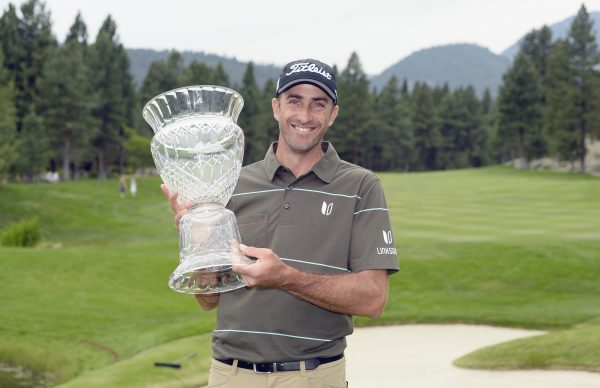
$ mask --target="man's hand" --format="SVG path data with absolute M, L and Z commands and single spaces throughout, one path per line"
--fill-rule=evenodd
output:
M 211 310 L 217 307 L 217 306 L 219 302 L 219 294 L 194 294 L 194 296 L 196 300 L 201 306 L 205 311 Z
M 282 288 L 286 285 L 287 280 L 296 270 L 284 263 L 275 252 L 270 249 L 251 247 L 240 244 L 240 248 L 243 254 L 249 257 L 257 259 L 255 263 L 246 265 L 233 265 L 233 271 L 241 275 L 245 284 L 250 287 L 269 287 Z
M 333 275 L 327 275 L 304 272 L 285 264 L 276 253 L 269 249 L 250 247 L 240 244 L 240 249 L 246 256 L 257 258 L 256 263 L 248 265 L 234 265 L 233 270 L 242 276 L 244 283 L 251 287 L 269 287 L 281 289 L 325 309 L 338 313 L 376 318 L 382 314 L 387 298 L 387 269 L 377 269 Z
M 187 200 L 184 204 L 179 204 L 177 200 L 178 196 L 178 192 L 176 191 L 170 192 L 168 188 L 165 184 L 161 184 L 161 189 L 163 194 L 168 201 L 170 207 L 175 214 L 175 227 L 178 231 L 181 218 L 188 212 L 191 207 L 191 202 Z

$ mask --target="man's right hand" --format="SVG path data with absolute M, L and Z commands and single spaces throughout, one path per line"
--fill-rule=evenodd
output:
M 217 307 L 219 302 L 219 294 L 194 294 L 194 296 L 196 300 L 201 306 L 205 311 L 211 310 Z
M 207 286 L 214 287 L 218 284 L 217 274 L 214 272 L 195 271 L 191 276 L 190 281 L 202 288 Z M 219 302 L 219 295 L 221 295 L 217 293 L 215 294 L 193 294 L 196 300 L 201 306 L 205 311 L 211 310 L 217 307 Z
M 187 201 L 185 203 L 181 204 L 177 201 L 178 195 L 177 191 L 170 192 L 167 186 L 163 183 L 161 186 L 162 193 L 169 202 L 169 206 L 175 214 L 175 228 L 179 231 L 179 224 L 182 217 L 188 212 L 191 207 L 191 202 Z

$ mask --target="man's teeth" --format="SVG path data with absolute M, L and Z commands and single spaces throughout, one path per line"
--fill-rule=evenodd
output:
M 307 133 L 311 131 L 311 128 L 300 127 L 296 126 L 295 128 L 300 132 Z

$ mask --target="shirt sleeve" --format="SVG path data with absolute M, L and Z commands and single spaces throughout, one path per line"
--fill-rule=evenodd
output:
M 354 211 L 349 255 L 350 271 L 355 272 L 371 269 L 387 269 L 390 274 L 398 271 L 399 267 L 396 249 L 394 241 L 388 209 L 380 179 L 375 176 L 363 187 Z

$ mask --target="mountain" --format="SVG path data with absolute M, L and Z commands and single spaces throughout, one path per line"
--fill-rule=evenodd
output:
M 239 61 L 234 58 L 228 58 L 212 54 L 208 54 L 203 52 L 195 52 L 185 51 L 180 53 L 183 58 L 185 67 L 194 60 L 202 62 L 211 67 L 215 67 L 221 62 L 228 76 L 231 85 L 241 84 L 243 75 L 246 69 L 248 63 Z M 130 60 L 131 71 L 137 88 L 141 85 L 151 63 L 155 61 L 164 60 L 169 56 L 170 51 L 166 50 L 158 51 L 150 49 L 126 49 Z M 281 71 L 282 66 L 255 64 L 254 65 L 254 73 L 257 84 L 262 88 L 268 79 L 277 79 Z
M 405 78 L 411 85 L 415 82 L 425 82 L 433 86 L 440 86 L 446 83 L 453 89 L 463 86 L 472 85 L 481 97 L 487 87 L 494 96 L 502 80 L 502 76 L 511 63 L 510 59 L 493 53 L 486 48 L 472 44 L 451 44 L 424 49 L 416 52 L 398 62 L 371 79 L 371 86 L 381 90 L 394 74 L 401 83 Z
M 568 34 L 571 24 L 576 15 L 574 15 L 563 20 L 550 26 L 551 31 L 553 40 L 562 39 L 566 38 Z M 501 55 L 506 57 L 511 60 L 515 57 L 519 50 L 523 40 L 524 36 L 514 44 L 502 52 Z M 593 21 L 595 29 L 596 37 L 596 41 L 600 43 L 600 12 L 596 11 L 594 12 L 589 12 L 590 19 Z
M 451 89 L 472 85 L 481 97 L 488 87 L 494 97 L 497 93 L 504 73 L 510 65 L 520 46 L 524 37 L 498 55 L 493 53 L 489 49 L 473 44 L 455 44 L 432 47 L 418 51 L 389 67 L 380 74 L 371 78 L 371 87 L 381 90 L 394 74 L 401 83 L 405 78 L 411 85 L 417 82 L 425 82 L 433 86 L 443 86 L 446 82 Z M 194 59 L 214 67 L 220 62 L 229 76 L 232 85 L 240 84 L 248 62 L 241 62 L 234 58 L 229 58 L 201 52 L 186 52 L 181 53 L 187 66 Z M 166 59 L 170 52 L 166 50 L 160 51 L 145 49 L 127 49 L 130 58 L 132 71 L 136 85 L 141 85 L 148 68 L 153 61 Z M 266 81 L 278 77 L 281 67 L 269 64 L 254 64 L 255 76 L 259 87 L 263 87 Z M 575 16 L 572 16 L 550 26 L 554 40 L 566 37 L 571 24 Z M 588 13 L 596 26 L 596 39 L 600 43 L 600 11 Z

